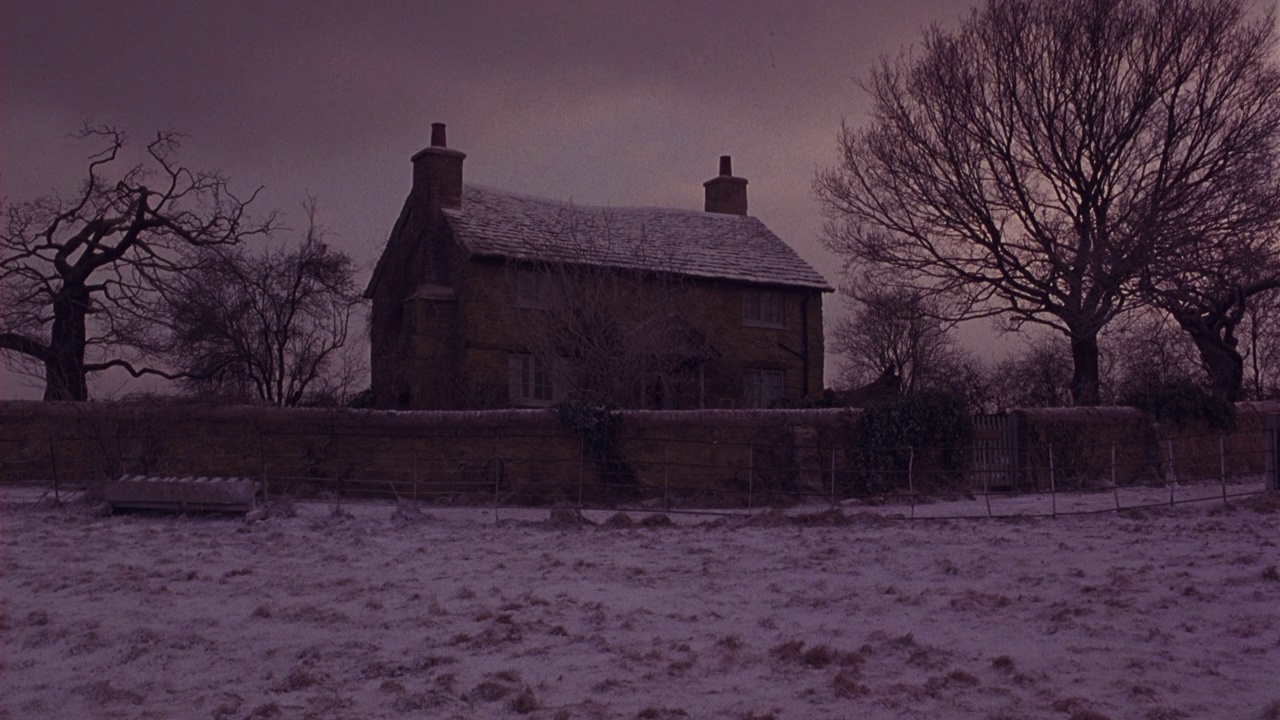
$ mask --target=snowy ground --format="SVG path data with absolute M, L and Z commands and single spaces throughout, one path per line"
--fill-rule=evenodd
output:
M 1280 506 L 1272 496 L 1066 517 L 910 521 L 888 518 L 904 508 L 768 513 L 746 520 L 692 516 L 615 518 L 535 511 L 471 511 L 301 504 L 295 515 L 247 525 L 240 519 L 139 514 L 96 518 L 83 504 L 54 508 L 10 489 L 3 504 L 2 708 L 5 718 L 407 718 L 411 717 L 656 718 L 1058 718 L 1071 719 L 1280 718 Z M 931 504 L 928 514 L 947 514 L 945 504 Z

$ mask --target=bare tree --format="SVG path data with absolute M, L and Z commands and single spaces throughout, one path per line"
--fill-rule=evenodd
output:
M 1110 379 L 1116 395 L 1123 397 L 1146 389 L 1174 383 L 1191 382 L 1197 373 L 1197 351 L 1189 337 L 1168 314 L 1156 308 L 1145 308 L 1126 316 L 1107 330 L 1104 341 L 1105 353 L 1114 358 Z
M 1070 404 L 1071 360 L 1064 343 L 1047 340 L 1039 340 L 1028 344 L 1024 351 L 997 364 L 993 371 L 994 379 L 991 383 L 995 406 L 1002 408 L 1058 407 Z
M 1271 400 L 1280 398 L 1280 293 L 1271 293 L 1250 304 L 1246 314 L 1243 334 L 1247 342 L 1247 364 L 1246 385 L 1253 400 Z
M 897 369 L 900 390 L 907 395 L 919 389 L 944 387 L 961 363 L 961 354 L 948 332 L 949 324 L 938 320 L 938 310 L 932 298 L 910 288 L 876 288 L 864 293 L 851 293 L 858 304 L 854 312 L 838 321 L 832 333 L 832 350 L 845 356 L 846 362 L 838 382 L 843 387 L 852 387 L 868 382 L 889 367 Z
M 353 280 L 354 266 L 351 258 L 325 244 L 322 231 L 316 224 L 314 203 L 309 203 L 307 232 L 299 246 L 251 253 L 239 247 L 218 249 L 205 253 L 197 266 L 174 280 L 169 290 L 169 320 L 173 330 L 172 359 L 187 378 L 184 382 L 191 389 L 236 397 L 250 397 L 277 406 L 295 406 L 314 393 L 332 395 L 351 382 L 349 371 L 354 369 L 342 352 L 348 341 L 350 323 L 360 299 Z
M 937 27 L 927 32 L 920 52 L 883 61 L 867 83 L 876 105 L 872 122 L 865 129 L 844 128 L 840 137 L 841 163 L 819 175 L 815 185 L 830 217 L 827 245 L 876 272 L 944 297 L 950 317 L 1000 316 L 1013 330 L 1027 323 L 1050 327 L 1067 338 L 1072 361 L 1071 396 L 1078 406 L 1100 402 L 1098 333 L 1133 302 L 1138 281 L 1149 267 L 1162 267 L 1211 228 L 1262 210 L 1267 193 L 1244 192 L 1261 168 L 1274 168 L 1280 108 L 1276 85 L 1274 17 L 1250 18 L 1243 0 L 990 0 L 953 33 Z
M 174 376 L 162 369 L 134 365 L 140 359 L 152 359 L 165 348 L 163 328 L 158 325 L 158 286 L 187 269 L 186 255 L 195 249 L 232 245 L 269 229 L 273 218 L 254 220 L 246 214 L 253 196 L 243 199 L 233 194 L 225 177 L 215 173 L 192 171 L 177 162 L 178 135 L 162 132 L 146 146 L 146 159 L 113 179 L 103 175 L 125 153 L 126 137 L 110 127 L 87 126 L 77 136 L 106 146 L 90 158 L 84 185 L 70 198 L 54 195 L 7 205 L 0 243 L 0 284 L 4 306 L 0 310 L 0 346 L 10 363 L 45 378 L 44 400 L 85 400 L 88 396 L 86 375 L 118 367 L 137 377 L 145 375 Z
M 1246 253 L 1239 252 L 1249 241 L 1247 232 L 1226 237 L 1208 252 L 1189 253 L 1176 263 L 1169 263 L 1148 276 L 1144 289 L 1153 304 L 1165 310 L 1194 343 L 1209 386 L 1215 394 L 1233 402 L 1245 397 L 1245 359 L 1249 349 L 1240 347 L 1237 331 L 1249 317 L 1258 317 L 1258 304 L 1280 291 L 1280 248 L 1264 246 L 1253 248 L 1252 260 L 1242 258 Z
M 677 402 L 677 396 L 701 392 L 697 386 L 700 368 L 713 353 L 700 326 L 694 283 L 677 272 L 679 258 L 662 256 L 663 246 L 614 229 L 609 213 L 572 209 L 539 234 L 542 243 L 530 247 L 526 259 L 509 262 L 521 306 L 538 332 L 528 334 L 529 352 L 553 380 L 557 389 L 556 400 L 565 398 L 620 407 L 664 407 Z

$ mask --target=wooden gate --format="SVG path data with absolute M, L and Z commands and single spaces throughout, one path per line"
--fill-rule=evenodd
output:
M 1006 491 L 1014 489 L 1017 473 L 1017 438 L 1016 417 L 1006 414 L 985 414 L 973 416 L 974 436 L 974 446 L 970 469 L 972 486 L 975 491 Z

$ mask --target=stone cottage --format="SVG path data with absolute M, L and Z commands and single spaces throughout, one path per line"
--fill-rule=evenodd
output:
M 413 185 L 364 296 L 372 301 L 371 336 L 372 387 L 378 407 L 444 409 L 545 406 L 572 397 L 651 408 L 766 407 L 778 400 L 818 397 L 823 391 L 822 295 L 833 287 L 758 219 L 747 215 L 746 180 L 732 175 L 730 157 L 721 157 L 719 175 L 705 183 L 705 211 L 653 208 L 597 208 L 535 198 L 463 183 L 463 153 L 447 147 L 444 124 L 432 125 L 431 146 L 413 156 Z

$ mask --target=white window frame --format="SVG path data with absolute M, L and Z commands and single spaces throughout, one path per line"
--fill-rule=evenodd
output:
M 531 269 L 521 268 L 516 270 L 516 307 L 530 309 L 552 309 L 555 305 L 555 284 L 553 276 L 548 272 Z
M 511 404 L 529 407 L 544 407 L 554 404 L 557 395 L 551 366 L 535 355 L 524 353 L 509 353 L 508 358 L 509 386 L 509 396 Z
M 748 326 L 778 328 L 786 328 L 786 294 L 780 291 L 772 290 L 745 290 L 743 296 L 743 324 Z
M 786 397 L 786 371 L 768 368 L 747 368 L 744 372 L 744 404 L 750 408 L 768 408 L 774 400 Z

